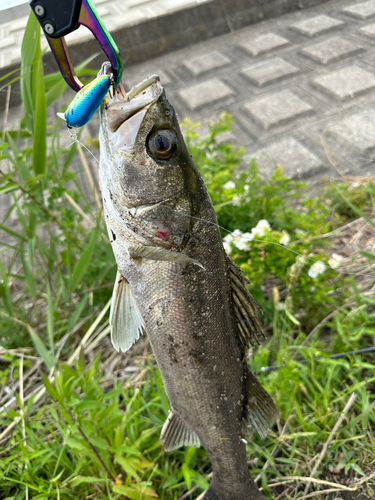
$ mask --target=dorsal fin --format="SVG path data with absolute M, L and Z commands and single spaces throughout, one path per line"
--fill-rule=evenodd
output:
M 164 447 L 166 451 L 171 451 L 178 448 L 182 446 L 187 446 L 200 447 L 200 441 L 197 435 L 191 430 L 187 427 L 185 423 L 181 420 L 179 416 L 172 411 L 170 411 L 167 420 L 166 420 L 162 429 L 160 438 L 164 443 Z
M 176 252 L 159 247 L 147 246 L 138 246 L 136 247 L 129 247 L 129 255 L 133 258 L 142 258 L 159 261 L 175 262 L 179 262 L 188 263 L 194 264 L 204 269 L 203 265 L 198 261 L 182 253 Z
M 111 326 L 111 340 L 114 347 L 117 351 L 125 352 L 138 340 L 140 335 L 144 333 L 144 322 L 127 281 L 118 270 L 113 291 L 109 323 Z
M 241 344 L 244 350 L 248 349 L 249 344 L 259 343 L 259 336 L 264 336 L 261 324 L 257 312 L 262 312 L 246 287 L 246 285 L 250 283 L 244 275 L 241 269 L 228 258 L 230 277 L 235 314 L 240 335 Z
M 246 405 L 245 428 L 248 420 L 251 425 L 258 433 L 261 439 L 265 439 L 270 429 L 279 416 L 277 408 L 272 398 L 263 387 L 255 375 L 250 369 L 248 365 L 244 365 L 244 380 L 246 391 Z

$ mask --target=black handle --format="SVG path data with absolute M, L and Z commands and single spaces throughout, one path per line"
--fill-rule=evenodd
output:
M 82 0 L 28 0 L 31 8 L 35 14 L 42 28 L 46 35 L 52 38 L 60 38 L 72 32 L 78 28 L 78 21 L 81 8 Z

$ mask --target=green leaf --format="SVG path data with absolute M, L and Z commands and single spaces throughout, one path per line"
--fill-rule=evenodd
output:
M 99 478 L 92 476 L 78 476 L 71 481 L 70 485 L 71 487 L 75 487 L 83 483 L 88 483 L 105 482 L 108 480 L 106 479 Z
M 50 347 L 51 353 L 52 356 L 55 357 L 55 353 L 54 332 L 54 307 L 52 297 L 52 292 L 49 284 L 47 284 L 47 307 L 48 311 L 47 322 L 47 328 Z
M 3 194 L 14 191 L 18 189 L 18 185 L 15 183 L 11 181 L 9 181 L 5 186 L 0 189 L 0 195 Z
M 43 360 L 49 370 L 53 368 L 55 364 L 55 360 L 51 354 L 49 353 L 44 344 L 34 329 L 29 325 L 27 325 L 27 328 L 38 353 Z
M 365 251 L 360 251 L 359 253 L 365 257 L 371 260 L 375 261 L 375 255 L 367 252 Z
M 14 316 L 13 304 L 9 285 L 8 278 L 6 271 L 1 259 L 0 260 L 0 279 L 1 277 L 0 286 L 0 290 L 2 298 L 3 298 L 4 304 L 10 316 Z
M 111 490 L 115 493 L 120 493 L 118 494 L 126 495 L 129 499 L 134 500 L 140 500 L 141 498 L 141 494 L 133 489 L 127 486 L 117 485 L 113 485 Z
M 42 174 L 45 172 L 46 162 L 46 131 L 47 127 L 46 118 L 46 100 L 43 73 L 43 66 L 40 47 L 38 43 L 35 56 L 36 60 L 33 78 L 32 82 L 33 86 L 33 92 L 35 96 L 34 101 L 35 116 L 34 123 L 33 146 L 33 167 L 35 175 Z
M 21 244 L 20 251 L 20 257 L 24 272 L 25 278 L 30 296 L 32 299 L 36 299 L 36 292 L 35 279 L 33 274 L 29 266 L 25 257 L 24 249 L 23 244 Z
M 33 12 L 31 12 L 27 23 L 21 46 L 21 94 L 25 112 L 26 126 L 32 132 L 34 128 L 34 113 L 35 109 L 32 91 L 32 75 L 35 70 L 34 63 L 36 52 L 40 42 L 40 26 Z
M 120 464 L 124 471 L 130 476 L 137 480 L 140 480 L 140 478 L 136 471 L 132 466 L 127 459 L 118 455 L 117 454 L 115 461 Z
M 183 463 L 181 469 L 186 485 L 189 491 L 191 489 L 192 473 L 192 471 L 191 471 L 186 463 Z
M 71 282 L 71 291 L 74 292 L 88 268 L 97 243 L 99 231 L 99 225 L 94 230 L 90 240 L 84 252 L 79 260 L 76 264 L 73 271 Z

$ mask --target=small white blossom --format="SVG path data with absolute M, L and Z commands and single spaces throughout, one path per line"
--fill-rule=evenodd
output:
M 281 238 L 280 237 L 279 243 L 286 246 L 289 244 L 290 240 L 290 235 L 286 232 L 284 232 L 284 233 Z
M 326 269 L 326 265 L 322 262 L 321 261 L 317 261 L 312 265 L 308 271 L 308 275 L 312 278 L 315 278 L 324 273 Z
M 222 185 L 223 189 L 229 190 L 230 189 L 234 189 L 235 187 L 235 183 L 233 181 L 230 181 L 226 182 L 223 186 Z
M 245 184 L 244 187 L 244 191 L 247 192 L 249 191 L 250 187 L 248 184 Z
M 353 182 L 352 185 L 353 188 L 356 188 L 360 186 L 360 183 L 358 182 Z
M 245 251 L 250 249 L 251 248 L 250 241 L 252 240 L 247 237 L 252 235 L 249 233 L 244 233 L 241 237 L 238 242 L 234 242 L 234 245 L 239 249 Z
M 241 199 L 240 197 L 235 195 L 231 200 L 233 206 L 240 206 L 241 204 Z
M 340 255 L 334 252 L 328 261 L 328 265 L 332 268 L 335 269 L 339 267 L 340 266 L 343 259 L 343 256 Z
M 231 253 L 231 246 L 229 242 L 225 241 L 223 241 L 223 245 L 224 249 L 228 255 L 229 254 Z
M 232 233 L 230 233 L 226 235 L 223 239 L 223 241 L 230 243 L 233 241 L 233 237 Z
M 255 227 L 251 229 L 251 232 L 253 236 L 263 236 L 271 231 L 272 231 L 271 227 L 268 221 L 264 219 L 263 219 L 259 221 Z

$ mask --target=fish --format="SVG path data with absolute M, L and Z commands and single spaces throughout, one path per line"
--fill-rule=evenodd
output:
M 248 471 L 244 436 L 252 426 L 263 439 L 278 417 L 276 405 L 247 364 L 246 355 L 249 345 L 257 343 L 262 332 L 257 305 L 246 287 L 249 283 L 239 267 L 232 262 L 224 250 L 215 212 L 204 182 L 187 148 L 174 110 L 157 75 L 153 75 L 131 89 L 128 94 L 108 96 L 100 110 L 100 156 L 99 173 L 105 221 L 118 269 L 114 287 L 110 314 L 111 338 L 115 350 L 127 352 L 143 333 L 147 335 L 162 377 L 171 408 L 160 434 L 165 450 L 170 451 L 183 446 L 204 446 L 212 465 L 213 477 L 203 500 L 265 500 Z

